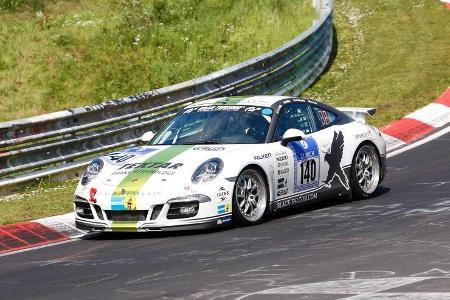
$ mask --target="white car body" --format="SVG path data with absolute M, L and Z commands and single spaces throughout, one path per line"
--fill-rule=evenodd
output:
M 264 143 L 254 144 L 159 145 L 137 146 L 102 156 L 103 168 L 99 174 L 86 184 L 79 183 L 74 195 L 77 228 L 104 231 L 140 231 L 173 230 L 188 228 L 202 228 L 232 223 L 232 204 L 236 178 L 246 167 L 253 166 L 264 174 L 269 193 L 267 212 L 272 212 L 310 202 L 342 196 L 351 196 L 350 169 L 355 152 L 362 143 L 369 143 L 375 146 L 380 156 L 381 168 L 380 183 L 385 173 L 386 146 L 379 131 L 374 127 L 352 119 L 333 108 L 311 100 L 280 96 L 256 96 L 243 98 L 224 98 L 207 100 L 190 105 L 182 111 L 202 107 L 213 107 L 221 110 L 234 105 L 246 109 L 264 110 L 268 114 L 271 110 L 270 121 L 275 122 L 285 106 L 294 103 L 305 103 L 316 107 L 314 111 L 320 115 L 320 110 L 337 115 L 339 120 L 304 136 L 301 141 L 292 142 L 286 147 L 278 141 L 268 140 Z M 212 158 L 220 158 L 223 162 L 223 168 L 217 177 L 207 182 L 193 183 L 192 176 L 199 165 Z M 197 202 L 198 211 L 192 217 L 188 212 L 194 209 Z M 180 211 L 186 203 L 194 205 L 186 208 L 183 216 Z M 305 175 L 306 167 L 309 173 Z

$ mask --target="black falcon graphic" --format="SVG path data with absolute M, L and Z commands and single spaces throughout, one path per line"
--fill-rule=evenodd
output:
M 331 151 L 325 155 L 324 160 L 329 164 L 329 168 L 327 177 L 323 184 L 330 189 L 332 181 L 337 176 L 339 180 L 346 189 L 349 190 L 349 181 L 345 173 L 340 165 L 342 158 L 343 154 L 344 142 L 344 137 L 341 131 L 338 133 L 334 132 L 333 140 L 331 146 Z

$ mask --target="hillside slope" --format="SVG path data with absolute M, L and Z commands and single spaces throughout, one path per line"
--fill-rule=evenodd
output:
M 98 103 L 114 98 L 131 95 L 191 79 L 249 59 L 273 49 L 288 41 L 309 27 L 317 15 L 310 0 L 155 0 L 151 1 L 137 0 L 79 0 L 75 1 L 57 0 L 0 0 L 0 122 L 85 105 Z
M 306 91 L 303 95 L 320 99 L 337 106 L 366 106 L 375 107 L 379 110 L 371 122 L 379 127 L 390 121 L 401 117 L 435 100 L 450 84 L 450 12 L 441 1 L 419 0 L 391 0 L 387 1 L 371 0 L 342 0 L 335 2 L 334 19 L 338 42 L 336 56 L 328 72 L 322 76 L 315 86 Z

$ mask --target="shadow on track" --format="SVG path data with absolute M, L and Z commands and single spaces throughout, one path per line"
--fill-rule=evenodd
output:
M 212 234 L 230 230 L 231 229 L 240 228 L 243 226 L 231 225 L 225 225 L 212 229 L 183 230 L 177 231 L 162 231 L 140 232 L 98 232 L 90 233 L 81 238 L 84 240 L 124 240 L 147 239 L 159 239 L 171 237 L 196 236 L 197 235 Z M 379 186 L 371 197 L 363 200 L 357 200 L 353 201 L 346 198 L 337 198 L 310 204 L 304 204 L 304 205 L 268 215 L 264 220 L 263 223 L 270 223 L 271 221 L 295 215 L 331 207 L 342 204 L 363 201 L 367 201 L 387 193 L 392 189 L 388 187 Z

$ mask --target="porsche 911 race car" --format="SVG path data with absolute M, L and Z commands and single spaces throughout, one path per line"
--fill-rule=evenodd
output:
M 266 214 L 316 201 L 341 197 L 365 198 L 371 196 L 384 177 L 386 166 L 386 145 L 378 129 L 365 123 L 364 114 L 373 114 L 375 109 L 347 108 L 336 109 L 316 101 L 283 96 L 253 96 L 249 97 L 225 97 L 198 102 L 184 108 L 155 135 L 151 132 L 144 134 L 143 140 L 148 142 L 143 146 L 136 146 L 94 159 L 83 174 L 74 195 L 74 207 L 76 215 L 76 226 L 81 229 L 105 231 L 153 231 L 204 228 L 228 224 L 251 225 L 260 222 Z

